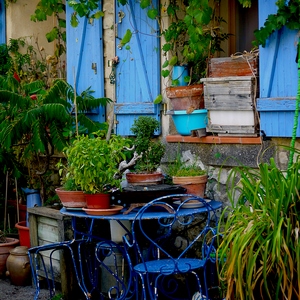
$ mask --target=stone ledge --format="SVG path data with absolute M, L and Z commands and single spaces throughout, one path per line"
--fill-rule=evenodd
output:
M 261 137 L 245 137 L 223 136 L 212 136 L 196 137 L 190 136 L 172 135 L 168 135 L 165 140 L 169 143 L 186 143 L 219 144 L 233 144 L 258 145 L 262 144 L 262 142 Z

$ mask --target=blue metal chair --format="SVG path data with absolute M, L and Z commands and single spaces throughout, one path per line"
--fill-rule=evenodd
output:
M 124 242 L 128 258 L 132 272 L 135 276 L 136 295 L 136 299 L 186 299 L 191 300 L 195 294 L 202 295 L 196 299 L 209 299 L 209 294 L 210 284 L 207 279 L 207 264 L 212 258 L 215 252 L 217 217 L 215 212 L 207 201 L 194 195 L 180 194 L 178 195 L 170 195 L 158 198 L 150 202 L 141 208 L 137 213 L 132 225 L 132 233 L 124 236 Z M 168 217 L 157 219 L 151 219 L 151 215 L 158 211 L 168 211 Z
M 69 252 L 73 267 L 74 267 L 72 271 L 74 271 L 76 279 L 82 291 L 84 291 L 81 282 L 79 274 L 77 270 L 77 264 L 74 252 L 76 248 L 79 241 L 71 240 L 69 241 L 47 244 L 29 248 L 28 253 L 32 274 L 33 282 L 36 289 L 34 298 L 35 300 L 39 298 L 41 287 L 40 282 L 45 280 L 49 291 L 49 299 L 51 299 L 55 296 L 56 292 L 56 283 L 60 274 L 60 272 L 57 263 L 58 258 L 54 255 L 60 251 L 67 251 Z M 90 299 L 87 296 L 86 294 L 86 299 Z
M 40 290 L 41 289 L 40 280 L 46 281 L 49 292 L 49 299 L 52 299 L 56 294 L 56 287 L 60 273 L 57 266 L 57 257 L 56 253 L 60 251 L 65 251 L 70 261 L 70 265 L 68 270 L 73 272 L 78 285 L 80 289 L 78 297 L 86 299 L 114 299 L 119 300 L 131 298 L 134 291 L 130 289 L 131 279 L 131 273 L 128 265 L 125 261 L 126 257 L 125 251 L 123 245 L 96 236 L 93 231 L 94 225 L 94 220 L 85 220 L 84 217 L 82 221 L 92 221 L 83 226 L 87 231 L 77 231 L 75 222 L 72 227 L 76 230 L 75 239 L 68 241 L 37 246 L 29 249 L 28 252 L 32 273 L 33 281 L 36 288 L 35 300 L 39 298 Z

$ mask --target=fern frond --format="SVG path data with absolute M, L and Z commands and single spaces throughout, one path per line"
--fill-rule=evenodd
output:
M 45 104 L 42 106 L 41 107 L 41 113 L 46 121 L 48 123 L 56 120 L 62 123 L 69 121 L 71 117 L 64 106 L 64 105 L 56 103 L 48 103 L 50 104 Z
M 56 150 L 60 151 L 64 151 L 63 150 L 67 145 L 66 139 L 64 137 L 62 133 L 63 133 L 61 129 L 61 125 L 56 123 L 57 122 L 53 122 L 50 126 L 50 133 L 52 141 L 52 144 L 55 145 Z
M 35 120 L 37 121 L 33 123 L 32 137 L 30 142 L 32 147 L 32 151 L 33 151 L 36 153 L 46 153 L 48 144 L 48 141 L 46 137 L 46 133 L 45 131 L 44 124 L 41 124 L 40 120 Z
M 36 81 L 24 84 L 22 87 L 25 94 L 25 95 L 29 95 L 37 93 L 41 90 L 40 89 L 45 87 L 45 83 L 41 80 L 36 80 Z
M 5 90 L 0 90 L 0 102 L 3 103 L 8 103 L 10 108 L 21 109 L 27 109 L 31 104 L 31 99 L 28 97 L 23 97 L 23 96 L 16 93 Z
M 70 86 L 66 81 L 62 80 L 56 80 L 54 83 L 54 84 L 46 93 L 43 97 L 43 103 L 56 103 L 57 99 L 63 98 L 61 99 L 67 99 L 67 91 L 69 90 Z
M 109 98 L 89 98 L 91 97 L 86 98 L 78 97 L 77 100 L 77 104 L 78 112 L 87 112 L 100 106 L 104 106 L 113 101 Z
M 106 123 L 100 123 L 96 121 L 91 120 L 91 119 L 84 114 L 83 113 L 78 115 L 78 121 L 82 126 L 86 127 L 86 128 L 89 134 L 90 133 L 95 132 L 99 130 L 103 130 L 103 131 L 107 132 L 108 128 L 108 124 Z
M 24 131 L 26 134 L 27 130 L 27 127 L 23 126 L 23 117 L 16 119 L 13 122 L 7 123 L 8 125 L 2 129 L 0 136 L 0 144 L 7 149 L 10 149 L 14 144 L 18 144 L 21 140 L 24 134 Z

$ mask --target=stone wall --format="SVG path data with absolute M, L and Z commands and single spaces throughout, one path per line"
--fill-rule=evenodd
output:
M 222 201 L 225 204 L 229 204 L 227 193 L 227 185 L 226 183 L 229 175 L 233 168 L 241 165 L 256 168 L 260 162 L 269 162 L 270 158 L 274 157 L 279 168 L 284 169 L 287 167 L 289 158 L 289 150 L 284 148 L 290 146 L 290 139 L 286 138 L 274 138 L 268 141 L 263 141 L 261 145 L 218 144 L 204 144 L 182 143 L 166 143 L 166 154 L 163 159 L 161 167 L 166 168 L 167 164 L 172 162 L 174 160 L 177 153 L 179 151 L 185 160 L 195 161 L 198 157 L 203 168 L 207 169 L 209 178 L 206 190 L 206 196 L 209 198 Z M 300 149 L 298 141 L 296 144 L 296 149 Z M 297 155 L 296 153 L 294 159 L 295 159 Z

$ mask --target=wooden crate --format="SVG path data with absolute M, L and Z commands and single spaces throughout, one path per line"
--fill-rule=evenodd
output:
M 209 70 L 209 77 L 219 77 L 242 76 L 258 76 L 258 56 L 245 56 L 247 55 L 239 57 L 231 57 L 211 58 L 209 61 L 208 72 Z
M 204 83 L 204 97 L 205 107 L 208 111 L 208 119 L 207 132 L 217 133 L 220 135 L 243 135 L 252 136 L 257 134 L 257 129 L 258 121 L 255 105 L 256 98 L 255 93 L 255 77 L 247 76 L 233 76 L 229 77 L 208 78 L 200 80 Z
M 70 240 L 73 238 L 73 232 L 71 224 L 71 217 L 62 215 L 59 210 L 46 207 L 33 207 L 28 209 L 30 238 L 31 247 Z M 52 261 L 54 268 L 55 276 L 55 280 L 60 283 L 62 293 L 66 299 L 74 299 L 74 292 L 77 288 L 76 280 L 75 280 L 71 266 L 69 265 L 70 261 L 67 255 L 61 250 L 54 252 Z M 50 264 L 49 255 L 50 255 L 49 251 L 45 251 L 43 254 L 46 265 Z

